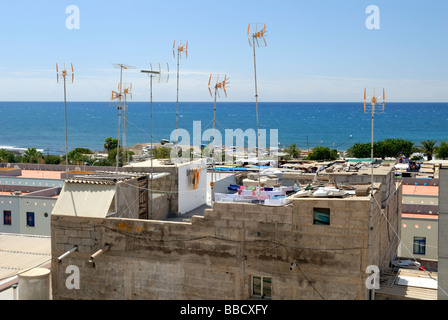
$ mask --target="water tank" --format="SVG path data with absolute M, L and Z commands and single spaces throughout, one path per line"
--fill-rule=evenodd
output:
M 18 275 L 18 289 L 19 300 L 50 300 L 50 270 L 45 268 L 35 268 L 19 274 Z

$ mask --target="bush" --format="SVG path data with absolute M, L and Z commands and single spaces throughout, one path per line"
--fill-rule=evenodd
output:
M 4 149 L 0 149 L 0 162 L 13 163 L 15 159 L 15 154 L 12 152 Z
M 380 158 L 393 157 L 397 158 L 402 156 L 409 157 L 416 149 L 413 142 L 408 140 L 400 139 L 386 139 L 382 141 L 378 141 L 374 142 L 373 149 L 373 156 L 376 158 Z M 371 143 L 357 143 L 350 147 L 347 151 L 347 155 L 351 157 L 360 158 L 369 158 L 371 155 Z
M 56 155 L 48 155 L 43 157 L 45 164 L 60 164 L 62 161 L 61 157 Z
M 309 160 L 318 160 L 316 161 L 323 160 L 335 160 L 339 158 L 339 156 L 336 149 L 329 150 L 331 149 L 327 147 L 316 147 L 312 149 L 311 153 L 309 153 L 306 159 Z
M 437 147 L 435 152 L 438 159 L 448 159 L 448 143 L 444 141 L 442 141 L 438 147 Z

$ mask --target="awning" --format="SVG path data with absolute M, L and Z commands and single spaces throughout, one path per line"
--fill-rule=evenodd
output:
M 96 217 L 105 218 L 107 214 L 113 211 L 113 201 L 117 186 L 108 184 L 95 184 L 73 183 L 65 183 L 53 210 L 51 214 L 60 215 L 64 215 L 86 217 Z

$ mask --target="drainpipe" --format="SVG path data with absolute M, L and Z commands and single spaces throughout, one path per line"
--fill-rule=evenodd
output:
M 76 251 L 77 251 L 78 247 L 76 246 L 73 247 L 73 248 L 63 254 L 57 258 L 59 264 L 60 263 L 61 263 L 63 259 L 72 253 Z
M 108 244 L 107 243 L 104 247 L 93 254 L 91 256 L 89 260 L 90 263 L 94 263 L 94 259 L 98 257 L 110 249 L 110 245 Z

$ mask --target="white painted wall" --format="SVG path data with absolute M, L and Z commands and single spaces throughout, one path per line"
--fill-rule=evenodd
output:
M 56 198 L 42 197 L 10 196 L 0 196 L 0 232 L 9 233 L 40 235 L 51 236 L 51 223 L 50 223 L 52 211 L 57 199 Z M 30 227 L 27 226 L 26 216 L 27 212 L 34 212 L 35 227 Z M 11 225 L 4 225 L 3 214 L 5 210 L 11 211 L 12 222 Z
M 235 173 L 223 172 L 219 172 L 211 173 L 211 172 L 207 174 L 207 204 L 211 206 L 211 192 L 210 183 L 212 180 L 212 173 L 213 175 L 213 180 L 215 184 L 214 187 L 214 193 L 230 193 L 232 192 L 228 190 L 229 185 L 232 184 L 236 184 L 236 182 Z
M 51 214 L 53 209 L 56 202 L 56 198 L 32 197 L 20 197 L 19 203 L 20 209 L 20 234 L 44 235 L 51 236 Z M 35 226 L 31 227 L 27 226 L 27 212 L 34 212 L 34 216 Z
M 0 232 L 5 233 L 20 233 L 20 215 L 19 196 L 6 196 L 1 195 L 0 198 Z M 11 225 L 4 225 L 4 211 L 11 211 Z
M 205 159 L 199 159 L 191 162 L 186 163 L 178 164 L 178 209 L 180 216 L 206 203 L 207 187 L 207 176 L 206 163 Z M 199 176 L 199 183 L 197 189 L 195 190 L 190 178 L 187 175 L 187 173 L 190 168 L 201 168 Z

